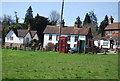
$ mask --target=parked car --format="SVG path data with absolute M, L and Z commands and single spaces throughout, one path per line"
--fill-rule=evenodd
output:
M 76 47 L 73 48 L 69 50 L 68 49 L 68 53 L 73 53 L 71 54 L 76 53 L 78 52 L 78 48 Z

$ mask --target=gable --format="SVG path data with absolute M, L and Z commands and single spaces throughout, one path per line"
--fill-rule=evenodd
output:
M 38 35 L 37 33 L 36 33 L 33 38 L 34 39 L 39 40 Z
M 14 36 L 15 37 L 16 36 L 17 37 L 13 30 L 10 30 L 6 36 L 7 37 Z

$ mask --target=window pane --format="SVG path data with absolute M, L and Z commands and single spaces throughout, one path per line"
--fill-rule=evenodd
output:
M 49 35 L 49 40 L 52 40 L 52 35 Z
M 70 41 L 71 36 L 68 36 L 67 41 Z
M 78 41 L 78 36 L 75 36 L 75 42 Z
M 56 35 L 56 41 L 58 41 L 59 35 Z

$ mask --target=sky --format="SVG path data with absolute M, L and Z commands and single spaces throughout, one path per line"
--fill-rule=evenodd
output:
M 98 20 L 98 24 L 100 24 L 100 22 L 104 20 L 105 15 L 108 15 L 108 17 L 113 16 L 114 20 L 114 22 L 118 22 L 118 2 L 65 2 L 64 7 L 63 19 L 65 20 L 65 25 L 68 26 L 73 26 L 75 21 L 78 16 L 80 17 L 81 21 L 83 21 L 85 17 L 86 13 L 88 13 L 93 10 L 96 15 L 96 16 Z M 60 2 L 2 2 L 2 13 L 0 13 L 0 16 L 3 16 L 4 14 L 11 15 L 13 19 L 15 19 L 14 14 L 15 16 L 14 11 L 16 11 L 19 18 L 19 22 L 21 23 L 25 20 L 23 20 L 25 17 L 26 11 L 29 7 L 30 6 L 32 7 L 33 11 L 33 16 L 35 17 L 37 14 L 37 12 L 40 16 L 49 17 L 51 11 L 54 10 L 58 12 L 58 13 L 62 13 L 59 11 L 61 11 L 61 7 L 62 3 Z

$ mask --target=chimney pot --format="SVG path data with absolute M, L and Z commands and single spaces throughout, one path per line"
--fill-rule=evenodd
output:
M 114 20 L 112 16 L 110 16 L 110 23 L 113 23 L 113 19 Z

